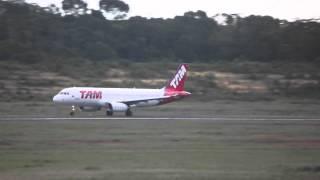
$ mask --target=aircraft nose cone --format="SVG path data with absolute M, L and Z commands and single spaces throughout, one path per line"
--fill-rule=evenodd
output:
M 59 102 L 60 101 L 58 96 L 56 94 L 53 98 L 53 102 Z
M 54 103 L 56 100 L 56 96 L 54 96 L 52 100 L 53 100 Z

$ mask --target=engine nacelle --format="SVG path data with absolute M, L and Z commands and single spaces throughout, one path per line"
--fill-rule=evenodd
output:
M 111 102 L 113 103 L 108 103 L 109 107 L 108 107 L 111 111 L 116 112 L 123 112 L 128 110 L 129 109 L 128 105 L 124 104 L 125 103 Z
M 87 106 L 81 106 L 80 109 L 81 111 L 88 112 L 93 112 L 101 110 L 101 107 Z

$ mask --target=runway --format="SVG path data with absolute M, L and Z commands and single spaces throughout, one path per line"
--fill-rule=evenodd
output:
M 302 179 L 314 179 L 318 174 L 320 159 L 319 153 L 320 147 L 320 116 L 312 115 L 301 116 L 285 115 L 249 115 L 241 114 L 225 115 L 219 114 L 215 115 L 195 114 L 190 118 L 183 115 L 138 115 L 126 118 L 123 114 L 110 117 L 80 114 L 70 118 L 66 115 L 44 114 L 34 115 L 14 115 L 0 116 L 0 167 L 4 168 L 4 173 L 0 173 L 0 179 L 26 179 L 45 179 L 50 176 L 59 179 L 69 179 L 78 174 L 74 179 L 79 179 L 84 175 L 98 179 L 107 179 L 112 176 L 118 179 L 131 179 L 131 175 L 139 179 L 152 179 L 152 177 L 167 177 L 171 175 L 173 179 L 178 176 L 182 179 L 193 179 L 196 175 L 203 179 L 256 179 L 273 179 L 278 176 L 281 180 L 283 172 L 290 178 L 296 176 Z M 16 175 L 11 178 L 11 174 Z
M 137 117 L 0 117 L 0 121 L 49 121 L 70 120 L 171 120 L 192 121 L 320 121 L 320 116 L 319 118 L 309 117 L 282 117 L 270 116 L 266 116 L 264 117 L 190 117 Z

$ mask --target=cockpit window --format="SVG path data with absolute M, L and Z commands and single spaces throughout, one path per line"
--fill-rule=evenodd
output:
M 69 95 L 69 92 L 62 92 L 58 93 L 61 95 Z

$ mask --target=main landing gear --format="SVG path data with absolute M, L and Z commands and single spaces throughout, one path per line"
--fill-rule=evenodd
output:
M 113 116 L 113 111 L 109 110 L 107 110 L 106 113 L 107 116 Z
M 125 112 L 126 117 L 127 115 L 128 117 L 133 115 L 132 111 L 129 109 Z
M 75 114 L 75 110 L 76 112 L 75 106 L 72 106 L 72 109 L 70 113 L 70 116 L 74 116 Z
M 129 117 L 133 115 L 132 111 L 129 109 L 125 112 L 125 115 Z M 106 116 L 113 116 L 113 111 L 111 110 L 107 110 L 106 112 Z

